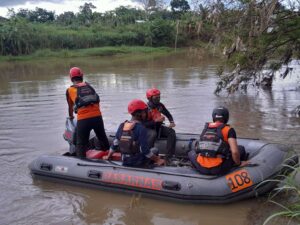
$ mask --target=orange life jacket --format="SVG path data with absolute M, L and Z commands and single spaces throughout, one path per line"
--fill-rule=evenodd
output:
M 137 122 L 135 121 L 125 121 L 123 125 L 122 133 L 120 139 L 119 144 L 120 152 L 124 154 L 134 154 L 139 152 L 139 146 L 137 142 L 135 141 L 134 140 L 133 133 L 133 129 L 135 126 Z
M 211 168 L 219 166 L 223 162 L 224 158 L 228 157 L 230 154 L 230 150 L 228 142 L 228 133 L 230 129 L 230 126 L 219 122 L 214 123 L 206 123 L 205 127 L 200 137 L 200 142 L 199 140 L 198 145 L 195 150 L 198 154 L 197 158 L 197 162 L 203 167 L 207 168 Z
M 77 120 L 79 120 L 101 116 L 101 113 L 99 103 L 95 102 L 94 104 L 87 104 L 86 106 L 77 108 Z M 72 85 L 72 86 L 68 88 L 67 93 L 67 98 L 69 106 L 70 107 L 74 108 L 75 105 L 78 98 L 78 86 L 85 86 L 86 84 L 87 83 L 83 82 L 76 85 Z
M 161 118 L 162 116 L 161 112 L 156 108 L 152 108 L 154 109 L 149 109 L 148 118 L 148 119 L 156 121 L 157 120 Z

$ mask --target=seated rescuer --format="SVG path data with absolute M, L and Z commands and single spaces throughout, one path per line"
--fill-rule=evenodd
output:
M 98 139 L 101 143 L 104 150 L 109 150 L 109 143 L 105 131 L 102 116 L 99 105 L 100 99 L 92 86 L 86 82 L 83 82 L 83 73 L 80 68 L 76 67 L 70 68 L 70 78 L 73 83 L 66 91 L 66 96 L 68 104 L 69 110 L 69 115 L 70 119 L 74 119 L 73 112 L 77 113 L 76 141 L 76 155 L 81 158 L 86 158 L 87 145 L 89 140 L 90 131 L 93 129 Z
M 169 158 L 173 156 L 175 152 L 176 138 L 176 134 L 174 129 L 171 129 L 176 126 L 174 122 L 173 118 L 171 114 L 164 105 L 160 101 L 160 92 L 157 88 L 147 89 L 146 96 L 148 100 L 147 106 L 148 104 L 148 120 L 144 122 L 144 125 L 149 129 L 153 131 L 156 131 L 157 133 L 156 137 L 166 137 L 167 139 L 167 158 Z M 168 119 L 170 123 L 169 126 L 170 127 L 162 126 L 164 119 L 165 121 L 165 115 Z M 150 140 L 150 146 L 153 147 L 156 138 L 153 138 L 155 139 Z
M 141 122 L 147 118 L 147 105 L 143 101 L 138 99 L 135 99 L 128 103 L 128 111 L 132 116 L 131 120 L 121 123 L 116 133 L 116 136 L 108 154 L 104 159 L 109 159 L 114 151 L 115 151 L 119 148 L 121 152 L 122 156 L 123 164 L 125 166 L 140 167 L 144 167 L 152 161 L 158 165 L 164 165 L 165 161 L 155 154 L 159 153 L 154 151 L 158 149 L 150 149 L 148 143 L 147 129 L 143 125 Z
M 201 134 L 199 141 L 193 142 L 191 151 L 188 154 L 190 160 L 193 165 L 200 173 L 208 175 L 220 175 L 228 172 L 232 167 L 237 166 L 244 166 L 248 164 L 247 155 L 243 146 L 238 146 L 236 139 L 236 133 L 234 129 L 230 127 L 227 123 L 229 118 L 229 111 L 224 107 L 219 107 L 214 109 L 212 114 L 213 122 L 209 123 L 206 123 L 204 129 Z

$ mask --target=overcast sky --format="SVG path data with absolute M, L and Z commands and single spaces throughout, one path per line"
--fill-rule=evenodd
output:
M 126 6 L 130 5 L 131 6 L 137 5 L 131 0 L 0 0 L 0 16 L 7 17 L 8 8 L 14 8 L 16 12 L 20 8 L 30 9 L 34 9 L 37 7 L 43 8 L 49 10 L 54 11 L 59 14 L 65 11 L 69 11 L 78 12 L 80 6 L 86 2 L 90 2 L 97 7 L 94 11 L 103 12 L 108 10 L 112 10 L 121 5 Z

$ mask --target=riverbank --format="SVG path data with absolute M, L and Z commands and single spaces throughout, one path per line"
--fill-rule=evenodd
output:
M 128 57 L 134 57 L 138 56 L 139 58 L 143 56 L 143 57 L 147 57 L 150 53 L 152 57 L 155 56 L 166 55 L 175 51 L 173 48 L 165 47 L 161 47 L 153 48 L 155 47 L 133 46 L 117 46 L 111 47 L 109 46 L 107 47 L 91 48 L 74 50 L 70 50 L 66 49 L 55 51 L 48 49 L 39 50 L 34 53 L 29 55 L 17 56 L 0 56 L 0 62 L 15 61 L 26 61 L 57 58 L 62 58 L 62 59 L 66 58 L 89 57 L 106 56 L 131 55 Z

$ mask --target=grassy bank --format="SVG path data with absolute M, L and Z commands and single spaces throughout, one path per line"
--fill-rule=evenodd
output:
M 249 212 L 247 218 L 247 225 L 299 225 L 300 223 L 300 173 L 299 175 L 300 169 L 298 164 L 294 167 L 287 166 L 294 172 L 286 176 L 282 175 L 281 179 L 267 180 L 264 182 L 270 182 L 270 181 L 278 183 L 277 188 L 274 189 L 269 195 L 263 196 L 257 199 L 256 207 L 253 207 Z
M 270 215 L 264 222 L 263 225 L 273 224 L 277 221 L 275 220 L 284 218 L 287 224 L 300 224 L 300 195 L 299 172 L 300 170 L 297 164 L 297 167 L 293 168 L 294 172 L 290 175 L 286 176 L 284 180 L 279 182 L 279 187 L 275 189 L 270 197 L 269 201 L 278 207 L 278 210 Z M 282 202 L 282 198 L 278 198 L 277 195 L 281 195 L 279 194 L 286 195 L 283 199 L 287 199 L 286 202 Z
M 113 47 L 106 47 L 92 48 L 72 50 L 66 50 L 68 49 L 55 51 L 48 49 L 38 50 L 32 54 L 23 56 L 0 56 L 0 62 L 9 61 L 24 61 L 37 60 L 55 58 L 64 58 L 87 57 L 106 56 L 127 55 L 131 55 L 128 57 L 133 57 L 143 55 L 146 57 L 148 55 L 155 56 L 164 55 L 174 51 L 174 49 L 166 47 L 158 47 L 158 48 L 138 46 L 117 46 Z

